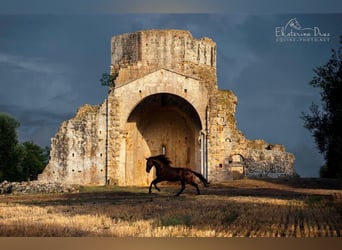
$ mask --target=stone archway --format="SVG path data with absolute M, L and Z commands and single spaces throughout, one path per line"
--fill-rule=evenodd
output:
M 148 185 L 153 178 L 153 175 L 147 175 L 145 171 L 145 158 L 154 155 L 165 153 L 173 163 L 174 166 L 187 167 L 196 170 L 200 170 L 201 162 L 201 145 L 199 139 L 200 133 L 202 126 L 197 112 L 191 104 L 183 98 L 173 94 L 165 93 L 158 93 L 146 97 L 140 102 L 135 107 L 129 115 L 125 128 L 127 134 L 126 139 L 125 179 L 127 185 Z
M 63 122 L 51 144 L 50 162 L 38 180 L 49 182 L 56 181 L 64 183 L 87 184 L 135 185 L 140 186 L 149 184 L 153 176 L 145 173 L 145 157 L 165 152 L 171 159 L 175 165 L 189 167 L 199 171 L 212 182 L 225 181 L 227 176 L 225 172 L 226 168 L 222 168 L 231 152 L 239 152 L 251 161 L 242 172 L 248 177 L 275 177 L 296 175 L 293 168 L 294 156 L 286 151 L 283 145 L 274 145 L 270 148 L 268 143 L 262 140 L 249 141 L 237 127 L 235 116 L 237 98 L 232 91 L 218 89 L 216 66 L 216 43 L 207 37 L 196 39 L 188 31 L 176 30 L 144 30 L 113 37 L 111 41 L 111 75 L 116 75 L 115 86 L 111 87 L 108 97 L 104 103 L 94 106 L 85 105 L 79 109 L 74 117 L 67 121 Z

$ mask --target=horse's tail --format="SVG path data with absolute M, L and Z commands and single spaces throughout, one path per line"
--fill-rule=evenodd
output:
M 209 186 L 209 182 L 204 178 L 202 174 L 199 173 L 192 170 L 190 171 L 199 178 L 206 188 L 207 187 Z

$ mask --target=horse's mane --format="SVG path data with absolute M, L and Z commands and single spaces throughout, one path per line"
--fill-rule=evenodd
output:
M 169 158 L 162 154 L 161 155 L 153 156 L 149 158 L 153 158 L 153 159 L 161 161 L 163 163 L 168 166 L 171 164 L 171 160 L 169 160 Z

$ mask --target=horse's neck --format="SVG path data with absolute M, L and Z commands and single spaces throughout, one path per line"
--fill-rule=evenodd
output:
M 158 160 L 155 160 L 155 165 L 154 163 L 157 173 L 165 169 L 169 168 L 171 167 L 167 165 Z

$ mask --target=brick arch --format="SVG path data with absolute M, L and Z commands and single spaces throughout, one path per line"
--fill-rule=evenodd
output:
M 202 129 L 203 125 L 199 115 L 197 111 L 193 105 L 187 100 L 183 97 L 171 93 L 163 92 L 159 92 L 161 93 L 156 93 L 149 95 L 145 97 L 136 104 L 130 112 L 128 119 L 127 117 L 127 122 L 133 119 L 141 113 L 144 109 L 149 108 L 157 108 L 163 105 L 171 106 L 178 109 L 178 110 L 186 115 L 197 125 Z
M 186 100 L 179 96 L 168 93 L 157 93 L 143 98 L 134 108 L 131 112 L 128 118 L 125 127 L 126 135 L 126 153 L 125 176 L 127 185 L 133 185 L 136 183 L 148 184 L 153 179 L 153 175 L 148 176 L 145 172 L 144 158 L 150 156 L 165 153 L 172 161 L 175 166 L 187 167 L 196 170 L 200 170 L 201 161 L 199 136 L 202 129 L 202 125 L 198 114 L 194 107 Z
M 142 100 L 151 96 L 162 93 L 178 96 L 190 104 L 197 113 L 203 127 L 206 117 L 206 108 L 208 104 L 208 91 L 204 85 L 198 79 L 190 77 L 165 69 L 161 69 L 146 75 L 143 77 L 127 83 L 122 84 L 115 88 L 114 96 L 121 96 L 121 101 L 122 109 L 121 113 L 123 122 L 126 122 L 131 113 Z M 124 126 L 124 123 L 120 124 Z
M 206 171 L 206 145 L 204 142 L 204 134 L 207 129 L 207 108 L 209 100 L 208 95 L 208 90 L 204 84 L 198 79 L 194 77 L 190 77 L 174 71 L 162 68 L 129 82 L 121 82 L 117 84 L 108 97 L 109 109 L 109 137 L 114 139 L 110 141 L 108 166 L 109 176 L 116 176 L 110 178 L 117 178 L 120 185 L 148 185 L 153 176 L 147 176 L 145 172 L 145 158 L 157 153 L 162 153 L 162 145 L 155 146 L 151 140 L 152 135 L 158 126 L 164 126 L 168 131 L 172 131 L 168 124 L 160 120 L 144 128 L 143 123 L 135 122 L 133 118 L 135 113 L 140 114 L 137 110 L 141 108 L 141 104 L 146 105 L 145 101 L 152 101 L 155 96 L 165 95 L 171 97 L 177 104 L 167 110 L 172 117 L 179 122 L 174 125 L 178 127 L 175 137 L 183 137 L 179 143 L 183 142 L 182 150 L 176 151 L 181 153 L 179 157 L 174 150 L 169 150 L 175 147 L 175 143 L 165 142 L 168 154 L 175 165 L 183 166 L 193 168 L 203 173 Z M 187 127 L 180 126 L 180 119 L 187 120 Z M 189 141 L 185 142 L 185 137 L 192 142 L 192 146 L 188 149 Z M 192 155 L 190 161 L 186 161 L 187 155 Z M 159 116 L 164 113 L 154 113 Z M 185 136 L 188 132 L 192 136 Z M 170 151 L 173 156 L 169 155 Z

